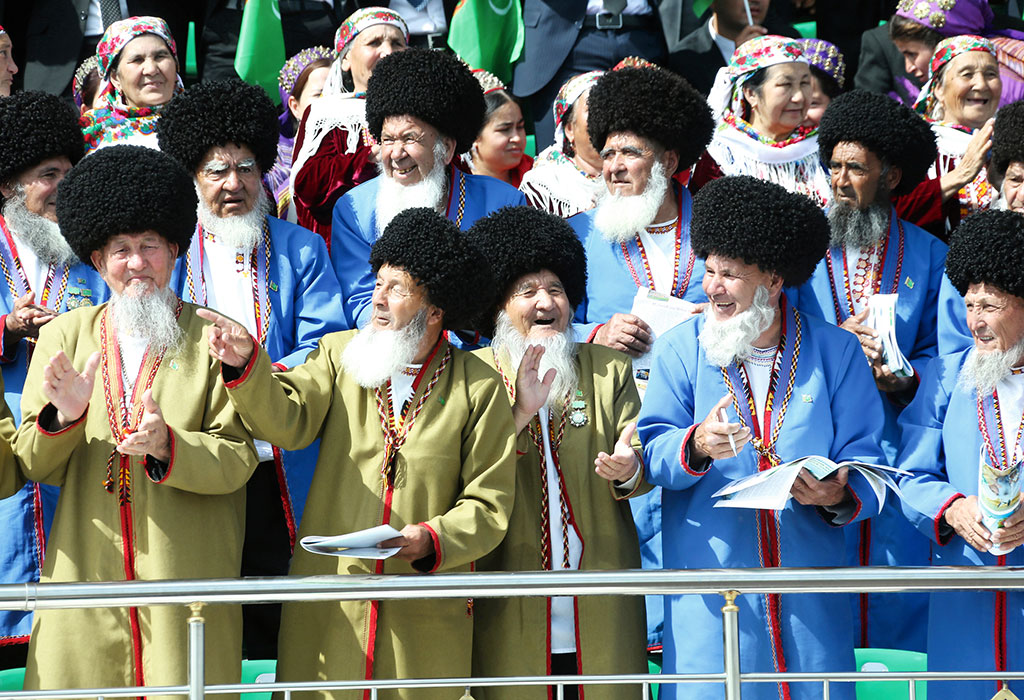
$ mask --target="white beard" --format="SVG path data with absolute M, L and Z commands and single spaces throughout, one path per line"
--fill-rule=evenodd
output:
M 247 214 L 225 217 L 218 217 L 208 205 L 196 185 L 198 204 L 197 212 L 199 222 L 205 231 L 213 234 L 220 243 L 238 250 L 253 251 L 261 239 L 265 218 L 271 209 L 271 203 L 262 186 L 260 186 L 253 208 Z
M 156 352 L 172 352 L 177 349 L 183 337 L 183 333 L 175 313 L 178 297 L 170 288 L 166 287 L 139 294 L 120 294 L 112 291 L 109 304 L 118 333 L 146 339 L 150 349 Z
M 594 224 L 605 240 L 614 243 L 626 242 L 636 236 L 643 229 L 652 224 L 663 202 L 669 186 L 669 179 L 662 164 L 656 160 L 653 166 L 646 187 L 640 195 L 626 196 L 604 190 L 600 197 L 595 211 Z
M 866 248 L 880 241 L 888 233 L 890 209 L 888 205 L 873 204 L 862 210 L 834 201 L 828 213 L 828 218 L 831 230 L 830 245 L 834 247 L 843 247 Z
M 568 394 L 578 387 L 577 346 L 571 324 L 560 334 L 539 339 L 530 339 L 523 336 L 512 324 L 506 312 L 502 309 L 497 316 L 495 332 L 490 345 L 497 354 L 507 353 L 516 372 L 529 345 L 539 345 L 545 348 L 539 367 L 539 377 L 543 378 L 549 369 L 555 369 L 556 373 L 546 403 L 547 407 L 553 411 L 560 411 Z
M 1022 339 L 1007 351 L 990 351 L 982 353 L 975 348 L 971 349 L 958 375 L 957 382 L 958 388 L 967 393 L 972 393 L 976 391 L 980 394 L 987 394 L 992 392 L 1000 381 L 1010 376 L 1012 368 L 1016 367 L 1024 356 L 1024 339 Z
M 372 323 L 359 330 L 357 334 L 346 347 L 342 356 L 342 368 L 361 386 L 368 389 L 379 387 L 390 379 L 392 375 L 413 362 L 427 328 L 427 309 L 422 309 L 404 326 L 395 330 L 381 330 L 374 327 Z
M 770 305 L 768 289 L 762 285 L 757 288 L 751 306 L 727 320 L 720 321 L 715 318 L 710 302 L 704 313 L 705 323 L 698 339 L 709 362 L 720 367 L 726 367 L 733 362 L 742 362 L 750 356 L 754 341 L 771 326 L 775 318 L 776 308 Z
M 447 151 L 443 142 L 439 138 L 433 149 L 434 164 L 430 172 L 417 183 L 410 185 L 402 185 L 396 182 L 381 168 L 380 180 L 376 204 L 376 216 L 377 238 L 381 236 L 389 223 L 401 212 L 411 208 L 422 207 L 436 209 L 440 207 L 447 188 L 447 165 L 444 161 Z
M 28 210 L 26 204 L 26 197 L 23 187 L 19 185 L 15 189 L 15 194 L 3 205 L 3 215 L 11 231 L 17 238 L 31 249 L 43 264 L 72 265 L 79 262 L 77 257 L 63 236 L 57 223 Z

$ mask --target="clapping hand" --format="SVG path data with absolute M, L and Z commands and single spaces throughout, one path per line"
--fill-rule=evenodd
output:
M 148 455 L 162 462 L 170 462 L 170 440 L 168 428 L 161 411 L 152 396 L 152 389 L 148 389 L 142 396 L 143 406 L 143 413 L 136 429 L 118 444 L 117 449 L 120 453 L 127 455 Z
M 625 427 L 617 441 L 612 454 L 600 452 L 595 461 L 597 474 L 608 481 L 623 482 L 630 480 L 638 470 L 638 462 L 636 453 L 631 444 L 631 440 L 636 428 L 636 422 L 632 422 Z
M 87 409 L 93 390 L 95 373 L 100 361 L 100 355 L 97 351 L 89 357 L 82 373 L 78 373 L 62 350 L 52 357 L 48 365 L 44 368 L 42 388 L 45 397 L 57 410 L 57 423 L 59 428 L 64 428 L 80 419 Z
M 530 345 L 525 352 L 518 368 L 515 385 L 516 393 L 513 411 L 518 435 L 526 427 L 537 413 L 546 404 L 556 373 L 555 369 L 549 369 L 541 379 L 539 372 L 541 359 L 544 353 L 544 346 Z

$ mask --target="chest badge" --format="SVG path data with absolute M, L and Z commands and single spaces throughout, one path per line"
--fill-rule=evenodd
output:
M 575 397 L 570 403 L 570 412 L 568 416 L 569 423 L 574 427 L 579 428 L 585 426 L 588 422 L 588 418 L 586 412 L 586 403 L 580 390 L 576 390 Z

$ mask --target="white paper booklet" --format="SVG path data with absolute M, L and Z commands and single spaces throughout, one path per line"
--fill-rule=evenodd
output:
M 884 503 L 887 487 L 900 496 L 899 487 L 889 474 L 909 475 L 909 472 L 885 465 L 875 465 L 852 461 L 837 463 L 825 457 L 812 455 L 734 480 L 714 493 L 713 497 L 721 498 L 713 507 L 748 508 L 770 510 L 782 510 L 791 496 L 790 491 L 801 470 L 805 469 L 819 480 L 823 480 L 841 467 L 848 467 L 863 474 L 871 486 L 880 505 Z
M 400 532 L 390 525 L 382 525 L 348 534 L 332 536 L 304 536 L 300 541 L 301 546 L 308 551 L 319 554 L 369 559 L 387 559 L 399 551 L 400 547 L 382 548 L 377 545 L 381 542 L 396 537 L 402 536 Z
M 654 291 L 646 287 L 639 287 L 636 293 L 631 312 L 646 322 L 653 331 L 654 339 L 666 332 L 680 323 L 692 317 L 696 304 L 679 298 Z M 634 376 L 642 396 L 648 382 L 652 351 L 632 360 Z
M 914 371 L 910 363 L 902 353 L 899 347 L 896 336 L 896 314 L 895 309 L 899 294 L 875 294 L 870 297 L 868 302 L 869 312 L 865 324 L 879 333 L 878 339 L 881 343 L 882 360 L 897 377 L 913 377 Z

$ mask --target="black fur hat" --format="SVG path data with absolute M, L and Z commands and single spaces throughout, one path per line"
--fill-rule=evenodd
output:
M 399 213 L 388 225 L 371 249 L 370 264 L 375 274 L 384 265 L 401 268 L 426 289 L 429 302 L 444 311 L 443 328 L 455 330 L 471 329 L 473 323 L 492 303 L 495 287 L 491 269 L 486 258 L 451 221 L 430 208 L 412 208 Z
M 44 92 L 30 91 L 18 93 L 0 99 L 0 184 L 10 183 L 27 170 L 50 158 L 66 156 L 73 165 L 83 158 L 85 147 L 76 109 L 59 97 Z
M 701 155 L 711 140 L 714 128 L 714 120 L 706 99 L 683 78 L 669 71 L 653 67 L 613 69 L 600 77 L 590 91 L 588 98 L 588 135 L 598 153 L 603 149 L 609 135 L 616 132 L 630 132 L 679 154 L 678 172 L 691 167 Z
M 1019 162 L 1024 163 L 1024 100 L 1020 100 L 998 109 L 993 129 L 991 155 L 989 167 L 992 182 L 1000 188 L 1007 169 L 1012 162 Z
M 141 146 L 115 145 L 95 152 L 72 169 L 59 186 L 56 205 L 61 230 L 74 252 L 82 261 L 89 262 L 92 252 L 101 249 L 113 235 L 155 231 L 170 242 L 178 244 L 178 256 L 185 255 L 197 222 L 197 201 L 193 179 L 176 160 L 162 152 Z
M 485 105 L 482 88 L 467 66 L 456 57 L 440 51 L 414 48 L 388 55 L 378 61 L 368 82 L 366 97 L 366 117 L 370 133 L 379 141 L 384 120 L 391 116 L 409 115 L 428 123 L 444 135 L 456 139 L 456 153 L 463 153 L 469 150 L 483 124 Z
M 157 127 L 158 139 L 161 150 L 178 160 L 189 173 L 196 174 L 210 148 L 231 144 L 244 145 L 254 153 L 258 167 L 264 173 L 271 169 L 276 159 L 280 128 L 277 109 L 262 88 L 248 84 L 239 79 L 201 82 L 172 99 L 162 112 Z
M 714 254 L 756 265 L 763 271 L 780 274 L 787 286 L 799 285 L 808 280 L 829 247 L 830 225 L 823 213 L 807 196 L 790 192 L 779 185 L 748 176 L 732 176 L 711 181 L 695 196 L 690 227 L 691 243 L 696 254 L 703 259 Z
M 976 283 L 990 284 L 1012 295 L 1024 298 L 1024 217 L 1017 212 L 991 210 L 974 214 L 966 218 L 952 234 L 946 260 L 946 276 L 961 295 L 966 294 L 969 286 Z
M 570 225 L 562 218 L 531 207 L 523 206 L 507 206 L 479 220 L 467 232 L 468 237 L 490 263 L 495 279 L 496 296 L 494 305 L 479 323 L 481 333 L 489 338 L 493 333 L 493 324 L 498 311 L 504 303 L 514 284 L 520 277 L 545 269 L 557 275 L 563 286 L 570 305 L 575 309 L 582 301 L 586 287 L 586 260 L 583 246 Z
M 911 109 L 883 95 L 860 90 L 854 90 L 836 97 L 827 107 L 820 124 L 818 136 L 819 154 L 823 162 L 828 163 L 832 158 L 835 146 L 842 142 L 859 143 L 887 163 L 902 170 L 901 180 L 894 189 L 895 194 L 908 193 L 923 180 L 937 156 L 934 134 L 926 121 Z

